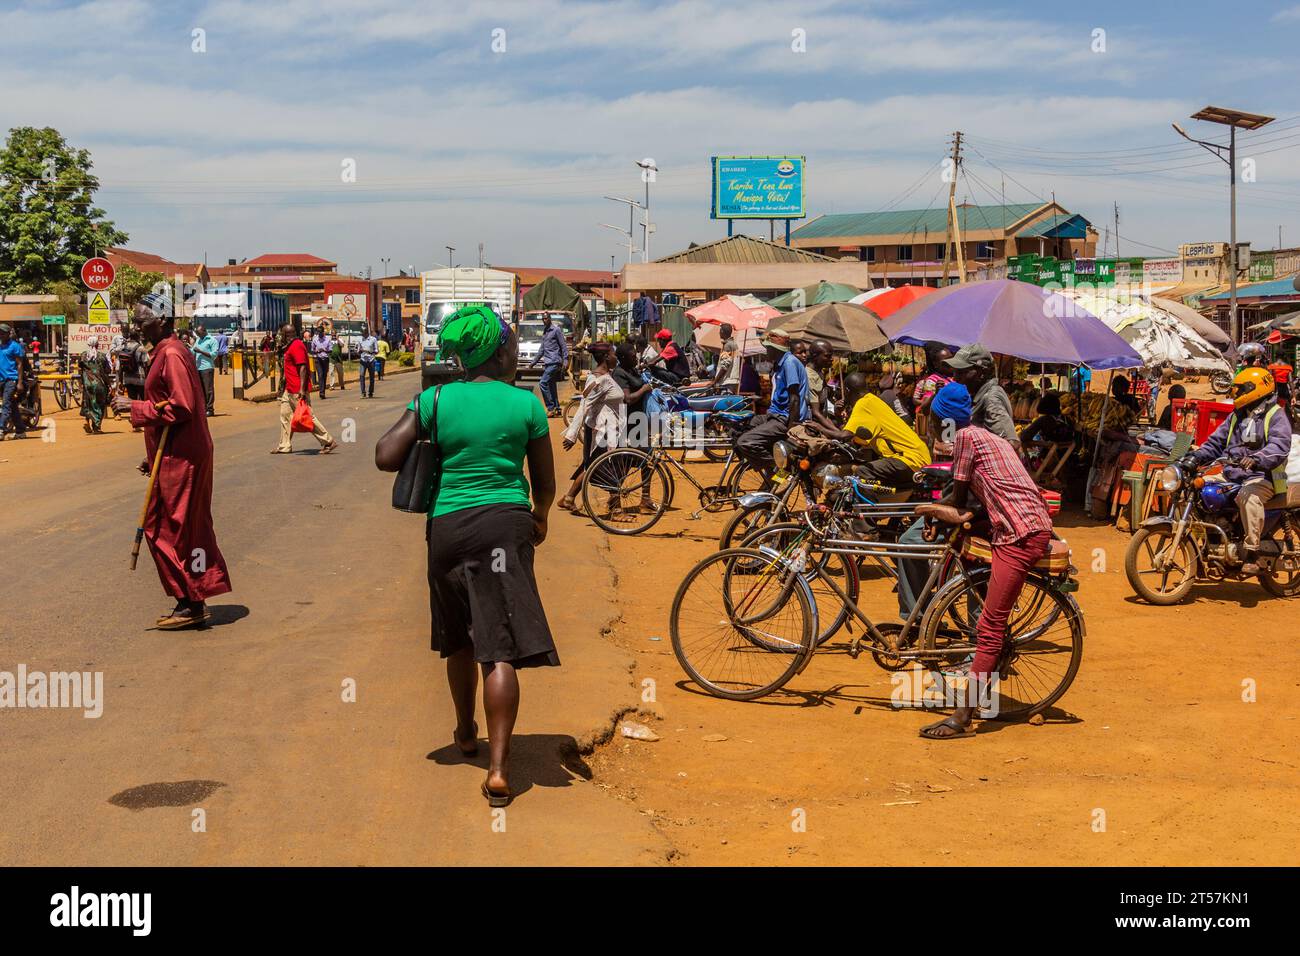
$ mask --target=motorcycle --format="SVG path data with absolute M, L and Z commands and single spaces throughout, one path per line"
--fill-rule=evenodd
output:
M 1167 606 L 1183 600 L 1197 581 L 1241 580 L 1243 529 L 1235 498 L 1242 484 L 1228 480 L 1220 473 L 1213 473 L 1214 467 L 1237 462 L 1222 458 L 1202 468 L 1187 459 L 1166 466 L 1159 474 L 1160 487 L 1171 497 L 1167 513 L 1147 518 L 1131 539 L 1125 555 L 1125 575 L 1138 597 L 1154 605 Z M 1265 522 L 1256 561 L 1260 568 L 1258 579 L 1263 588 L 1276 597 L 1300 595 L 1300 499 L 1289 498 L 1284 493 L 1265 503 Z

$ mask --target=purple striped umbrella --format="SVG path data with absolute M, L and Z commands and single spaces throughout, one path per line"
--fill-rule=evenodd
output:
M 910 304 L 880 323 L 890 340 L 915 345 L 934 340 L 953 346 L 980 343 L 991 351 L 1041 363 L 1083 365 L 1095 369 L 1140 368 L 1144 363 L 1140 355 L 1106 324 L 1071 299 L 1029 283 L 1002 279 L 949 286 Z

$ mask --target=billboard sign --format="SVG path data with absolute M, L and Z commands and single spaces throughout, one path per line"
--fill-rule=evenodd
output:
M 797 219 L 806 217 L 804 181 L 805 158 L 801 156 L 729 156 L 712 158 L 712 180 L 711 219 Z

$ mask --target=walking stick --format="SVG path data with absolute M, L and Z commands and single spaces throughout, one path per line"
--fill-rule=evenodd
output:
M 170 422 L 164 426 L 155 454 L 151 470 L 150 478 L 140 516 L 131 553 L 130 570 L 134 571 L 137 565 L 138 557 L 144 534 L 144 526 L 155 489 L 163 452 L 170 429 Z M 168 401 L 156 403 L 155 408 L 160 409 L 170 403 Z

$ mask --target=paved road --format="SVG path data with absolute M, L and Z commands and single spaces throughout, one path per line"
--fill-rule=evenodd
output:
M 485 763 L 463 764 L 450 744 L 452 713 L 441 666 L 429 648 L 422 520 L 392 511 L 388 503 L 391 478 L 373 469 L 372 445 L 417 385 L 413 375 L 383 382 L 379 399 L 362 402 L 354 389 L 315 406 L 336 438 L 347 439 L 346 418 L 355 422 L 355 439 L 330 456 L 319 456 L 309 436 L 298 436 L 293 456 L 270 456 L 277 430 L 274 406 L 242 406 L 213 420 L 216 454 L 215 522 L 235 591 L 213 602 L 214 626 L 197 633 L 152 631 L 154 617 L 168 607 L 147 554 L 133 575 L 126 563 L 145 480 L 133 472 L 142 447 L 131 435 L 61 438 L 63 467 L 42 466 L 37 442 L 4 445 L 5 558 L 0 590 L 4 634 L 0 670 L 104 672 L 104 716 L 86 720 L 79 711 L 0 709 L 0 864 L 406 864 L 651 863 L 663 861 L 668 848 L 642 815 L 589 781 L 573 744 L 608 730 L 613 714 L 636 703 L 628 658 L 600 633 L 616 613 L 603 538 L 586 523 L 558 514 L 539 558 L 539 576 L 564 667 L 526 674 L 513 781 L 523 792 L 502 820 L 495 821 L 478 791 Z M 206 832 L 194 833 L 194 808 L 206 813 Z M 356 683 L 356 702 L 342 701 L 346 680 Z

